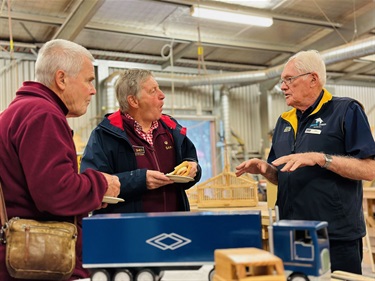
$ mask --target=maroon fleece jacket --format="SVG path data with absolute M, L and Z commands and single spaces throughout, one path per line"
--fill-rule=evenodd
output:
M 72 221 L 75 215 L 78 219 L 77 261 L 75 270 L 71 280 L 88 277 L 88 271 L 82 268 L 81 241 L 81 230 L 82 218 L 100 205 L 107 186 L 104 176 L 99 172 L 89 169 L 82 174 L 78 174 L 77 158 L 71 130 L 66 120 L 67 108 L 55 93 L 40 83 L 34 82 L 24 82 L 22 87 L 16 92 L 16 97 L 5 111 L 0 114 L 0 177 L 4 194 L 8 217 L 17 217 L 44 220 Z M 15 280 L 8 275 L 5 265 L 5 246 L 0 243 L 0 281 L 6 281 Z

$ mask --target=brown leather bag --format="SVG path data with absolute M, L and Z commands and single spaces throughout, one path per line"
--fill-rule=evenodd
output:
M 0 183 L 0 201 L 2 233 L 0 239 L 6 246 L 6 263 L 7 269 L 10 275 L 15 278 L 25 279 L 50 280 L 66 280 L 71 276 L 75 268 L 76 256 L 75 248 L 77 237 L 77 229 L 75 224 L 66 222 L 44 221 L 38 221 L 27 219 L 13 218 L 8 221 L 2 189 Z

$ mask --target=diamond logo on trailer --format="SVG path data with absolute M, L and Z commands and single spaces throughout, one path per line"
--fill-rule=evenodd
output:
M 171 234 L 163 233 L 159 235 L 146 240 L 147 243 L 162 250 L 174 250 L 186 245 L 190 243 L 192 241 L 191 240 L 179 235 L 175 233 L 169 233 Z

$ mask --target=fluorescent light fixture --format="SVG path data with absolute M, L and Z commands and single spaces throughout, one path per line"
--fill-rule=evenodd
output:
M 243 24 L 260 26 L 265 27 L 270 27 L 273 23 L 273 19 L 269 17 L 257 16 L 253 16 L 241 13 L 231 12 L 209 8 L 205 8 L 194 6 L 191 9 L 191 13 L 193 17 L 196 17 L 209 19 Z

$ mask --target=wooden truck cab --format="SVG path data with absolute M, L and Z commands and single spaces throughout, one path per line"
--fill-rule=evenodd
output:
M 215 267 L 215 273 L 212 281 L 285 281 L 286 278 L 284 272 L 284 268 L 282 260 L 276 256 L 264 250 L 256 248 L 234 248 L 230 249 L 219 249 L 214 251 Z

